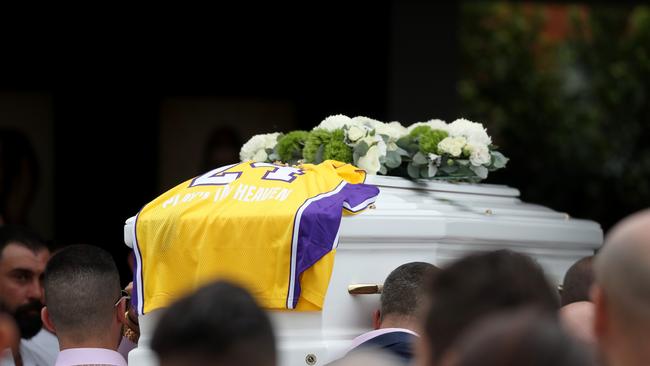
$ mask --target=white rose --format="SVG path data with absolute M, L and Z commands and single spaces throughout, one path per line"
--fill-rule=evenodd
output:
M 381 156 L 385 156 L 387 152 L 387 145 L 381 137 L 381 136 L 377 135 L 371 136 L 369 135 L 358 141 L 359 142 L 363 141 L 364 142 L 369 146 L 376 146 L 379 150 L 380 157 Z
M 464 137 L 447 137 L 441 141 L 438 145 L 438 149 L 443 152 L 451 155 L 457 157 L 461 155 L 464 147 L 467 142 Z
M 359 158 L 358 163 L 358 167 L 364 170 L 369 174 L 376 174 L 380 169 L 380 163 L 379 159 L 381 154 L 380 148 L 376 145 L 369 148 L 365 155 Z
M 465 137 L 470 143 L 478 145 L 490 145 L 492 141 L 482 124 L 469 121 L 465 119 L 457 119 L 449 125 L 449 131 L 450 136 L 455 137 Z
M 467 144 L 467 148 L 470 152 L 470 157 L 469 159 L 472 165 L 479 166 L 489 164 L 491 160 L 491 156 L 488 147 L 485 145 Z
M 270 134 L 262 134 L 254 136 L 243 145 L 240 151 L 240 157 L 241 161 L 247 161 L 251 160 L 260 162 L 266 160 L 267 156 L 265 149 L 273 149 L 277 143 L 277 139 L 280 133 L 272 133 Z
M 387 153 L 387 145 L 381 137 L 376 135 L 375 137 L 377 138 L 377 142 L 376 146 L 378 147 L 380 156 L 383 157 L 385 157 Z
M 396 141 L 400 138 L 407 134 L 407 129 L 398 122 L 392 122 L 388 123 L 381 123 L 375 127 L 375 133 L 388 136 L 390 141 Z
M 322 121 L 315 129 L 318 128 L 323 129 L 328 131 L 332 131 L 338 129 L 340 129 L 347 125 L 353 125 L 352 119 L 342 114 L 337 115 L 329 116 Z
M 347 130 L 347 136 L 350 141 L 355 142 L 360 139 L 364 137 L 366 134 L 366 130 L 360 127 L 353 125 Z

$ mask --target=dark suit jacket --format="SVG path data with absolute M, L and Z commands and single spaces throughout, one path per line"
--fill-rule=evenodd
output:
M 413 346 L 417 338 L 415 335 L 406 332 L 398 331 L 383 334 L 376 337 L 372 338 L 356 347 L 355 350 L 366 350 L 369 348 L 376 348 L 388 351 L 407 363 L 411 361 L 413 357 Z

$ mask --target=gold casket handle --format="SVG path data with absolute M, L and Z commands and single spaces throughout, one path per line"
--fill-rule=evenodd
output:
M 384 286 L 381 284 L 353 284 L 348 286 L 348 293 L 354 295 L 379 294 L 381 294 Z

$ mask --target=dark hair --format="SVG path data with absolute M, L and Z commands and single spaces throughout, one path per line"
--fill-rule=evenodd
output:
M 555 319 L 547 314 L 541 313 L 533 309 L 522 309 L 513 313 L 509 312 L 492 315 L 474 325 L 461 337 L 459 342 L 454 346 L 454 360 L 451 364 L 455 366 L 518 366 L 522 365 L 535 366 L 579 366 L 594 365 L 593 355 L 583 346 L 568 336 Z
M 259 307 L 249 293 L 243 289 L 227 282 L 220 281 L 204 287 L 173 304 L 161 317 L 152 339 L 151 347 L 158 355 L 163 366 L 168 362 L 183 360 L 184 364 L 253 366 L 276 365 L 275 341 L 271 325 L 266 313 Z
M 109 327 L 114 316 L 114 304 L 119 299 L 121 290 L 119 275 L 115 262 L 108 252 L 98 247 L 87 245 L 74 245 L 64 248 L 51 257 L 45 269 L 44 282 L 45 300 L 48 311 L 58 333 L 76 342 L 80 342 L 97 333 L 104 334 Z
M 413 315 L 421 304 L 424 297 L 424 286 L 439 269 L 431 264 L 423 262 L 410 262 L 402 265 L 393 270 L 386 278 L 380 300 L 382 317 L 388 314 Z
M 35 232 L 28 228 L 20 226 L 10 225 L 0 226 L 0 259 L 5 247 L 10 243 L 14 243 L 36 252 L 47 249 L 48 248 L 44 241 Z
M 507 250 L 500 250 L 492 252 L 474 254 L 463 258 L 440 271 L 433 279 L 431 285 L 432 300 L 426 319 L 425 330 L 434 361 L 438 361 L 460 334 L 472 323 L 493 312 L 516 308 L 527 305 L 534 305 L 545 311 L 554 313 L 557 309 L 557 298 L 547 281 L 540 267 L 530 257 Z
M 594 281 L 593 260 L 593 256 L 589 256 L 579 260 L 570 267 L 564 277 L 561 295 L 561 305 L 564 306 L 574 302 L 583 301 L 590 301 L 590 289 Z

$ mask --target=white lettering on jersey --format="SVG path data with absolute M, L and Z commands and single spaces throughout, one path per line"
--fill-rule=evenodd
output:
M 277 165 L 266 163 L 252 163 L 250 167 L 257 168 L 275 168 L 272 170 L 270 170 L 261 178 L 265 180 L 270 180 L 283 181 L 289 183 L 296 179 L 298 175 L 303 175 L 304 173 L 301 169 L 285 166 Z
M 241 176 L 242 172 L 232 172 L 224 173 L 224 171 L 238 164 L 233 164 L 215 169 L 214 169 L 196 178 L 190 183 L 189 187 L 192 187 L 204 185 L 226 185 L 231 183 L 237 179 Z

